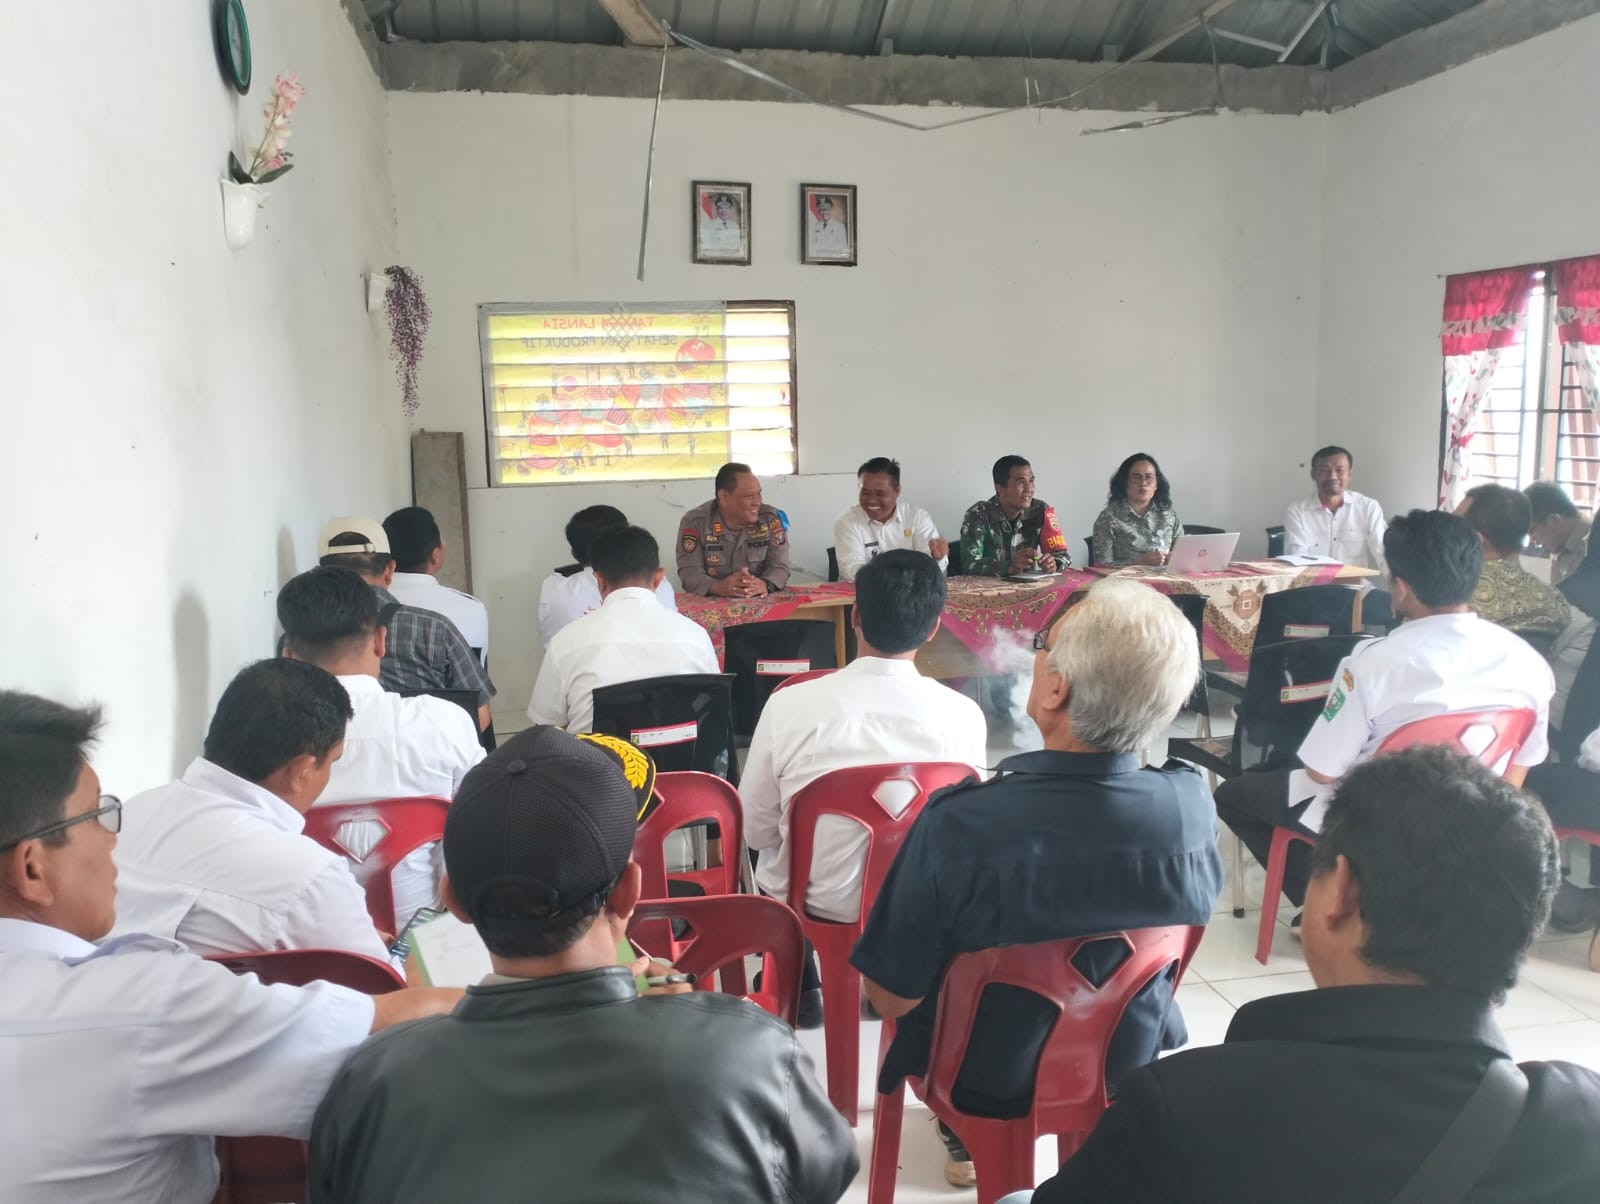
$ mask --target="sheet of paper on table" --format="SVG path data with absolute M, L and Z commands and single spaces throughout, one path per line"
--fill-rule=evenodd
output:
M 1344 563 L 1336 558 L 1320 556 L 1297 554 L 1288 554 L 1275 557 L 1276 561 L 1296 566 L 1338 565 Z
M 412 933 L 413 948 L 430 985 L 437 987 L 468 987 L 476 984 L 493 971 L 488 952 L 475 929 L 447 912 L 415 928 Z

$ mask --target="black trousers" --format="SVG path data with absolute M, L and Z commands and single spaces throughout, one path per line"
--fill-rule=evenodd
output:
M 1573 764 L 1547 764 L 1533 767 L 1526 776 L 1525 789 L 1540 798 L 1555 827 L 1582 829 L 1586 831 L 1600 831 L 1600 775 Z
M 1290 769 L 1246 773 L 1223 782 L 1216 790 L 1214 800 L 1219 818 L 1240 839 L 1263 866 L 1267 863 L 1274 828 L 1284 828 L 1314 837 L 1316 833 L 1297 822 L 1309 804 L 1297 800 L 1292 807 L 1289 797 Z M 1310 872 L 1310 847 L 1300 843 L 1292 843 L 1288 849 L 1283 893 L 1295 907 L 1302 907 Z

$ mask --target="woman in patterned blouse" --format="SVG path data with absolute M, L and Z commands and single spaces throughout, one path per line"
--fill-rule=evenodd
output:
M 1109 565 L 1165 565 L 1173 543 L 1182 532 L 1182 525 L 1172 506 L 1170 484 L 1153 458 L 1146 453 L 1137 453 L 1125 459 L 1111 478 L 1107 504 L 1095 521 L 1092 537 L 1095 563 Z

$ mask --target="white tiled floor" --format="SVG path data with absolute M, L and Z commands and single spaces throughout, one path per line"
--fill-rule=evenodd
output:
M 1497 1015 L 1517 1059 L 1560 1059 L 1600 1070 L 1600 975 L 1588 970 L 1588 937 L 1550 934 L 1535 945 L 1519 983 Z M 1287 932 L 1288 907 L 1283 909 L 1269 965 L 1258 965 L 1253 956 L 1259 909 L 1251 909 L 1241 921 L 1224 909 L 1215 915 L 1178 996 L 1190 1031 L 1191 1047 L 1221 1042 L 1237 1005 L 1274 994 L 1306 989 L 1312 985 L 1297 943 Z M 943 1154 L 928 1110 L 908 1098 L 903 1129 L 896 1204 L 925 1204 L 975 1199 L 975 1192 L 947 1187 L 942 1178 Z M 875 1065 L 879 1024 L 865 1021 L 862 1042 L 861 1099 L 863 1109 L 872 1108 L 872 1076 Z M 855 1204 L 866 1201 L 866 1175 L 871 1153 L 872 1113 L 864 1110 L 857 1133 L 863 1171 L 844 1199 Z M 1054 1169 L 1052 1141 L 1040 1143 L 1037 1171 L 1042 1178 Z M 802 1033 L 802 1040 L 822 1071 L 822 1033 Z

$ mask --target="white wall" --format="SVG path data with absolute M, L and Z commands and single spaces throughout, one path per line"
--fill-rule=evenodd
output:
M 1390 512 L 1436 503 L 1441 376 L 1439 335 L 1445 274 L 1600 252 L 1600 136 L 1594 124 L 1595 64 L 1600 61 L 1600 17 L 1591 17 L 1330 118 L 1316 440 L 1347 445 L 1357 454 L 1357 487 L 1378 497 Z
M 482 302 L 792 299 L 797 305 L 800 478 L 767 482 L 768 497 L 791 515 L 796 562 L 820 576 L 835 514 L 854 499 L 854 466 L 875 453 L 902 460 L 906 498 L 927 507 L 951 537 L 967 504 L 990 493 L 989 464 L 1002 453 L 1028 454 L 1079 555 L 1112 470 L 1127 452 L 1147 449 L 1163 462 L 1186 520 L 1243 528 L 1245 550 L 1260 551 L 1311 439 L 1319 294 L 1323 117 L 1231 117 L 1183 122 L 1133 135 L 1077 136 L 1121 117 L 1104 114 L 1015 115 L 935 134 L 914 134 L 803 105 L 668 101 L 661 112 L 647 281 L 635 282 L 641 195 L 652 102 L 606 98 L 392 93 L 389 100 L 401 258 L 423 274 L 435 318 L 421 377 L 423 427 L 466 432 L 476 592 L 490 603 L 498 711 L 508 719 L 525 707 L 539 656 L 534 616 L 538 580 L 567 556 L 560 529 L 574 509 L 609 500 L 656 533 L 669 557 L 678 514 L 710 496 L 709 484 L 487 488 L 475 305 Z M 695 178 L 753 182 L 753 266 L 693 266 L 689 261 L 689 182 Z M 859 185 L 861 266 L 848 270 L 798 264 L 798 185 L 807 179 Z
M 244 99 L 225 86 L 214 61 L 206 0 L 126 0 L 115 5 L 6 4 L 0 48 L 0 220 L 5 246 L 0 282 L 1 511 L 0 688 L 25 688 L 67 701 L 103 700 L 110 723 L 97 762 L 107 789 L 125 795 L 163 780 L 195 754 L 217 696 L 242 663 L 273 651 L 273 598 L 281 580 L 314 562 L 315 536 L 326 516 L 353 511 L 381 514 L 409 498 L 405 425 L 383 355 L 383 324 L 364 310 L 362 271 L 394 261 L 384 97 L 345 18 L 332 0 L 275 0 L 251 5 L 255 84 Z M 258 136 L 275 73 L 298 73 L 309 92 L 295 119 L 296 168 L 273 186 L 254 245 L 235 254 L 223 242 L 218 184 L 228 153 Z

